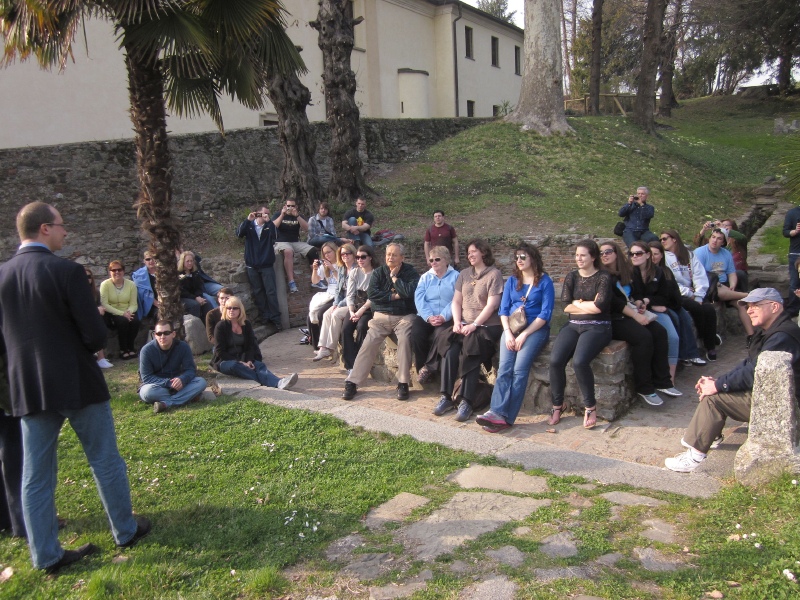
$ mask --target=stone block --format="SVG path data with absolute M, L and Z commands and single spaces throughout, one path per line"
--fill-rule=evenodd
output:
M 198 318 L 192 315 L 184 315 L 183 323 L 185 332 L 185 340 L 189 345 L 192 351 L 192 354 L 196 356 L 204 353 L 210 351 L 212 347 L 207 337 L 204 323 Z
M 738 450 L 734 463 L 735 479 L 746 485 L 759 485 L 768 482 L 784 472 L 800 473 L 800 450 L 798 446 L 798 416 L 793 373 L 791 365 L 791 354 L 784 352 L 764 351 L 759 356 L 755 372 L 748 440 Z

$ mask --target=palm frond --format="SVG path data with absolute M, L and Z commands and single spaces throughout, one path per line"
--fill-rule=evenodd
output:
M 167 106 L 177 116 L 190 118 L 206 114 L 210 116 L 222 133 L 224 131 L 221 111 L 218 100 L 220 92 L 211 78 L 191 78 L 170 76 L 165 79 L 165 89 Z

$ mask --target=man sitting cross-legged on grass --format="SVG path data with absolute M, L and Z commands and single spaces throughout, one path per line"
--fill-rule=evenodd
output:
M 792 322 L 790 313 L 784 310 L 782 296 L 773 288 L 757 288 L 738 302 L 746 308 L 748 315 L 756 329 L 750 344 L 748 357 L 728 373 L 717 378 L 702 376 L 696 385 L 700 403 L 681 442 L 687 451 L 665 461 L 666 468 L 680 472 L 691 472 L 706 458 L 707 452 L 721 441 L 723 428 L 728 417 L 743 422 L 749 422 L 755 369 L 759 354 L 763 351 L 778 351 L 789 352 L 792 356 L 796 396 L 800 390 L 800 329 Z
M 154 329 L 155 339 L 144 346 L 140 352 L 140 373 L 143 384 L 139 391 L 140 398 L 146 403 L 153 404 L 154 413 L 164 412 L 174 406 L 181 406 L 200 396 L 207 387 L 207 380 L 196 376 L 196 366 L 190 347 L 186 342 L 176 339 L 176 333 L 169 321 L 159 320 Z

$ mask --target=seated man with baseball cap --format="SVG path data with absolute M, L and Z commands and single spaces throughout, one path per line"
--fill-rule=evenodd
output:
M 749 422 L 755 369 L 759 354 L 763 351 L 781 351 L 791 353 L 795 384 L 795 394 L 800 393 L 800 328 L 790 320 L 792 315 L 784 311 L 782 295 L 775 288 L 757 288 L 738 301 L 746 310 L 755 329 L 749 348 L 748 357 L 729 372 L 717 378 L 702 376 L 695 387 L 700 402 L 681 442 L 688 450 L 665 461 L 666 468 L 680 472 L 691 472 L 705 459 L 709 450 L 721 441 L 723 428 L 728 417 L 737 421 Z

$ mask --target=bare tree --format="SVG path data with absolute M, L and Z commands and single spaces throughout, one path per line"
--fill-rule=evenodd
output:
M 278 116 L 278 133 L 285 160 L 281 175 L 281 190 L 282 198 L 296 198 L 301 214 L 314 215 L 323 196 L 323 192 L 315 159 L 316 142 L 307 117 L 306 108 L 310 103 L 311 95 L 307 87 L 303 85 L 295 72 L 283 75 L 276 71 L 269 75 L 267 81 L 267 92 Z
M 532 129 L 543 135 L 574 132 L 566 120 L 564 110 L 563 75 L 560 32 L 561 22 L 561 0 L 525 0 L 525 37 L 524 41 L 525 57 L 520 96 L 516 108 L 505 120 L 521 124 L 524 131 Z
M 319 0 L 320 9 L 316 20 L 308 23 L 319 32 L 318 44 L 323 54 L 323 80 L 326 103 L 326 116 L 331 128 L 330 165 L 331 171 L 328 193 L 329 200 L 340 205 L 350 205 L 357 197 L 370 190 L 364 180 L 362 161 L 359 154 L 360 132 L 360 113 L 355 100 L 356 78 L 351 66 L 351 55 L 354 44 L 354 27 L 363 21 L 363 17 L 353 18 L 350 12 L 352 6 L 349 0 Z
M 655 134 L 655 121 L 654 117 L 655 107 L 656 74 L 658 68 L 664 17 L 668 0 L 648 0 L 643 32 L 643 42 L 640 71 L 637 80 L 637 92 L 634 107 L 633 119 L 646 133 Z
M 592 17 L 591 57 L 590 70 L 589 93 L 589 102 L 588 111 L 590 115 L 599 116 L 600 112 L 600 84 L 602 67 L 601 63 L 602 51 L 602 33 L 603 11 L 604 0 L 593 0 Z

